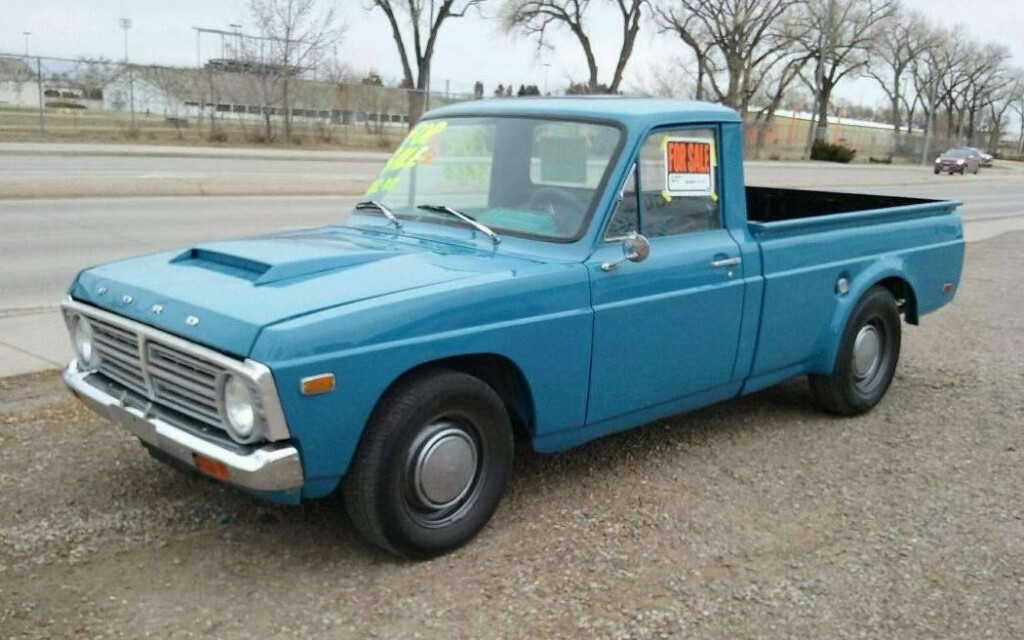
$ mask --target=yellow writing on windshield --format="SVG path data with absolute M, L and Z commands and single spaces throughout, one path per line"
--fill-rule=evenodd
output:
M 445 130 L 449 124 L 445 121 L 429 121 L 418 124 L 408 135 L 386 164 L 377 178 L 370 186 L 366 195 L 367 199 L 372 199 L 373 194 L 385 194 L 393 190 L 399 184 L 402 170 L 412 168 L 432 158 L 430 142 L 435 136 Z

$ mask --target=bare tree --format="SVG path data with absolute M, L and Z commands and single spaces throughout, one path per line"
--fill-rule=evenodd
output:
M 784 18 L 798 4 L 797 0 L 671 0 L 655 7 L 655 20 L 662 31 L 674 33 L 689 47 L 696 57 L 701 80 L 706 79 L 717 101 L 737 109 L 745 119 L 751 99 L 758 93 L 761 83 L 777 65 L 788 66 L 794 59 L 791 46 L 795 35 Z M 697 92 L 704 93 L 701 86 Z
M 81 91 L 83 96 L 87 99 L 102 99 L 102 92 L 104 87 L 117 77 L 120 71 L 117 64 L 102 57 L 94 60 L 79 58 L 74 64 L 74 69 L 69 75 L 69 83 Z
M 179 140 L 183 138 L 183 129 L 189 126 L 185 113 L 185 102 L 198 102 L 197 98 L 202 86 L 199 71 L 153 65 L 148 67 L 138 67 L 138 83 L 142 85 L 138 92 L 140 105 L 148 111 L 152 108 L 157 107 L 168 123 L 175 128 Z M 157 89 L 159 93 L 159 97 L 153 95 L 145 88 L 147 84 Z
M 907 85 L 911 84 L 911 65 L 925 52 L 938 45 L 936 33 L 921 13 L 899 9 L 880 25 L 878 37 L 869 53 L 868 63 L 865 68 L 865 75 L 877 81 L 888 99 L 890 110 L 889 116 L 894 132 L 891 151 L 898 154 L 900 147 L 900 136 L 903 111 L 907 111 L 908 126 L 912 116 L 912 109 L 905 99 Z
M 389 22 L 403 69 L 403 86 L 411 90 L 409 94 L 409 126 L 416 124 L 426 107 L 425 94 L 429 90 L 431 65 L 439 34 L 447 19 L 463 17 L 470 8 L 478 7 L 487 0 L 437 0 L 436 14 L 429 9 L 435 4 L 432 0 L 428 6 L 426 0 L 371 0 L 370 8 L 381 9 Z M 411 50 L 407 40 L 411 38 Z
M 578 42 L 583 51 L 588 69 L 588 79 L 586 85 L 590 94 L 599 92 L 618 93 L 625 69 L 631 56 L 639 30 L 644 7 L 648 4 L 648 0 L 603 0 L 616 6 L 621 22 L 622 39 L 616 65 L 610 82 L 606 85 L 600 84 L 598 67 L 593 44 L 585 25 L 586 16 L 591 6 L 591 0 L 511 0 L 503 8 L 502 20 L 506 31 L 517 31 L 535 39 L 539 49 L 550 48 L 549 33 L 560 28 L 568 29 Z
M 1022 79 L 1020 69 L 1006 70 L 1004 84 L 992 94 L 991 98 L 988 102 L 984 126 L 987 133 L 987 147 L 993 153 L 998 152 L 1006 123 L 1006 114 L 1012 110 L 1024 90 L 1021 85 Z
M 833 91 L 837 84 L 848 75 L 862 69 L 867 63 L 869 51 L 876 43 L 881 26 L 893 15 L 898 0 L 807 0 L 801 3 L 803 20 L 808 28 L 803 39 L 803 46 L 816 62 L 816 73 L 813 79 L 803 78 L 815 93 L 817 127 L 815 139 L 826 140 L 829 108 Z
M 1003 45 L 991 43 L 967 56 L 966 80 L 962 94 L 962 106 L 958 120 L 957 135 L 966 137 L 969 143 L 974 144 L 976 135 L 979 115 L 995 100 L 997 94 L 1011 82 L 1005 63 L 1011 58 L 1008 48 Z
M 283 120 L 286 139 L 291 140 L 292 136 L 291 89 L 296 79 L 319 65 L 327 52 L 341 39 L 343 28 L 338 22 L 334 3 L 328 2 L 321 8 L 319 0 L 250 0 L 249 9 L 262 35 L 258 43 L 259 52 L 258 71 L 264 75 L 265 96 L 280 92 L 280 113 Z M 270 132 L 269 111 L 265 107 L 268 136 Z M 250 43 L 251 53 L 256 54 L 256 45 Z
M 1016 151 L 1018 155 L 1024 153 L 1024 69 L 1017 69 L 1013 70 L 1014 82 L 1009 97 L 1010 107 L 1016 116 L 1020 127 L 1019 135 L 1016 146 Z
M 802 55 L 794 54 L 780 67 L 771 69 L 762 81 L 763 90 L 759 97 L 763 106 L 755 113 L 756 136 L 753 156 L 759 158 L 765 142 L 765 138 L 774 120 L 777 110 L 792 92 L 794 84 L 801 70 L 810 58 L 806 53 Z
M 962 28 L 958 27 L 955 31 L 937 30 L 934 35 L 935 45 L 925 50 L 911 61 L 911 81 L 915 95 L 915 101 L 921 105 L 923 111 L 926 134 L 922 157 L 922 164 L 928 162 L 932 151 L 932 142 L 935 132 L 939 110 L 948 99 L 955 101 L 955 96 L 961 81 L 961 69 L 966 52 L 970 45 Z

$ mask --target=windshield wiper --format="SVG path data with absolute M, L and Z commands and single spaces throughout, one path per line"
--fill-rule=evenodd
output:
M 419 204 L 417 208 L 437 213 L 445 213 L 457 218 L 470 225 L 490 238 L 493 244 L 499 244 L 501 239 L 493 230 L 468 215 L 450 207 L 444 205 L 424 204 Z
M 394 213 L 386 206 L 374 200 L 369 200 L 355 204 L 355 210 L 361 210 L 374 209 L 380 211 L 396 229 L 400 229 L 402 227 L 402 223 Z

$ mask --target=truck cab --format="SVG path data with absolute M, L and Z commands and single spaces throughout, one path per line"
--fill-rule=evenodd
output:
M 431 111 L 410 133 L 349 216 L 335 226 L 189 247 L 86 269 L 73 282 L 64 309 L 77 356 L 65 372 L 66 383 L 90 406 L 136 435 L 157 458 L 278 501 L 294 503 L 341 491 L 354 523 L 369 540 L 401 555 L 420 558 L 442 554 L 472 539 L 492 516 L 507 483 L 516 446 L 553 453 L 628 428 L 807 375 L 818 406 L 837 415 L 854 416 L 873 408 L 886 394 L 898 362 L 902 320 L 913 323 L 953 299 L 963 260 L 962 224 L 956 202 L 745 186 L 743 171 L 743 125 L 736 112 L 713 104 L 652 99 L 568 98 L 475 101 Z

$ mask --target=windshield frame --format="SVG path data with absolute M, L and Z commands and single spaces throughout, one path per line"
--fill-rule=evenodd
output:
M 422 117 L 418 123 L 437 121 L 505 119 L 526 120 L 541 122 L 565 122 L 608 126 L 616 129 L 619 135 L 618 140 L 609 158 L 600 181 L 596 187 L 575 235 L 562 237 L 533 233 L 492 224 L 487 225 L 502 237 L 507 236 L 558 244 L 572 244 L 584 238 L 592 227 L 595 214 L 602 199 L 606 194 L 608 185 L 622 158 L 622 153 L 628 139 L 628 129 L 624 122 L 608 118 L 581 116 L 567 116 L 559 114 L 547 114 L 542 112 L 534 114 L 492 114 L 486 113 L 468 114 L 446 117 L 440 114 L 436 117 Z M 470 225 L 450 217 L 414 216 L 396 211 L 395 216 L 404 221 L 423 222 L 466 229 L 473 229 Z

